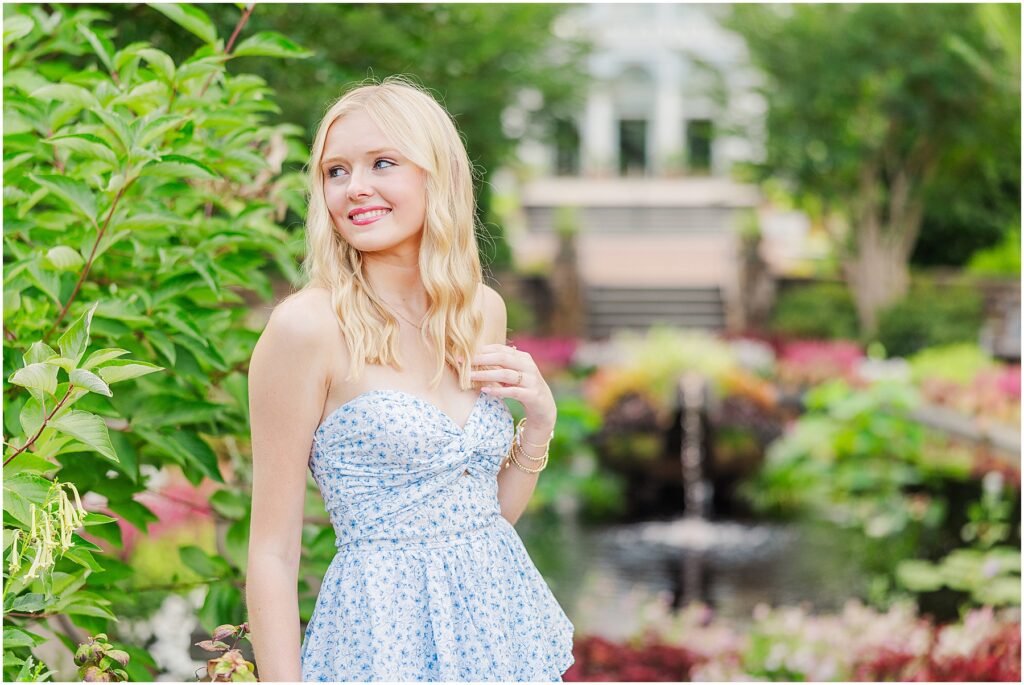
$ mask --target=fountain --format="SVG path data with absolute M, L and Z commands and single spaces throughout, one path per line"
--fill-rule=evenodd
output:
M 706 379 L 695 373 L 686 373 L 679 380 L 680 416 L 682 436 L 680 453 L 684 491 L 683 516 L 667 521 L 654 521 L 620 527 L 613 536 L 617 548 L 660 558 L 671 580 L 672 606 L 676 609 L 696 600 L 711 603 L 709 570 L 715 565 L 746 565 L 776 553 L 791 535 L 777 526 L 743 524 L 735 522 L 711 521 L 712 484 L 707 477 L 703 418 L 710 402 L 710 390 Z

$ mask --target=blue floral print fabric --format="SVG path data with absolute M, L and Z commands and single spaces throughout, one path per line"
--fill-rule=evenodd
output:
M 467 421 L 462 427 L 436 406 L 418 396 L 398 390 L 370 390 L 339 407 L 315 431 L 309 465 L 335 529 L 338 550 L 325 575 L 301 648 L 303 681 L 558 681 L 572 663 L 573 627 L 529 557 L 515 529 L 500 515 L 496 478 L 514 434 L 514 419 L 502 399 L 481 392 Z

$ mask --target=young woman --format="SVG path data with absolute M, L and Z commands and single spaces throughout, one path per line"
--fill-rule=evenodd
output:
M 405 79 L 393 76 L 379 84 L 356 86 L 331 106 L 320 123 L 310 152 L 306 272 L 309 284 L 277 305 L 252 354 L 249 378 L 254 483 L 246 595 L 259 676 L 264 681 L 558 681 L 572 662 L 573 627 L 530 559 L 512 525 L 522 513 L 544 467 L 556 417 L 554 398 L 530 355 L 505 344 L 506 310 L 500 294 L 484 284 L 476 245 L 471 164 L 451 118 L 430 95 Z M 301 646 L 296 592 L 307 464 L 321 492 L 336 533 L 338 551 L 326 573 Z M 521 402 L 525 416 L 516 427 L 504 397 Z

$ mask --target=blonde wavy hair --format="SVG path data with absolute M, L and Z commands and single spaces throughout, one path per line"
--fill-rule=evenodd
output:
M 382 81 L 357 84 L 329 106 L 315 133 L 308 168 L 308 210 L 306 220 L 306 255 L 301 268 L 308 280 L 302 290 L 318 286 L 330 290 L 333 310 L 343 332 L 351 361 L 346 381 L 357 380 L 367 364 L 391 364 L 402 370 L 398 356 L 399 322 L 373 290 L 362 271 L 362 253 L 346 242 L 334 225 L 325 202 L 321 161 L 328 129 L 338 119 L 354 111 L 364 111 L 404 156 L 426 172 L 426 207 L 419 259 L 420 276 L 430 300 L 425 325 L 420 331 L 425 345 L 434 350 L 438 363 L 430 387 L 437 388 L 448 362 L 458 371 L 460 388 L 470 388 L 470 362 L 483 325 L 483 315 L 472 308 L 482 276 L 477 244 L 472 168 L 463 142 L 448 112 L 424 89 L 402 76 L 389 76 Z M 454 360 L 459 356 L 465 361 L 460 365 Z

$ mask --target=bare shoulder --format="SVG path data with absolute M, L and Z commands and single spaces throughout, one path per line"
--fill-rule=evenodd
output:
M 329 290 L 317 287 L 309 287 L 287 296 L 275 306 L 261 338 L 272 340 L 275 347 L 279 345 L 290 348 L 294 351 L 319 352 L 332 340 L 329 335 L 331 331 L 337 330 L 336 319 L 332 310 Z
M 507 337 L 507 308 L 503 298 L 499 292 L 482 282 L 477 294 L 478 304 L 482 309 L 484 316 L 484 327 L 483 336 L 486 343 L 496 343 L 505 344 Z

